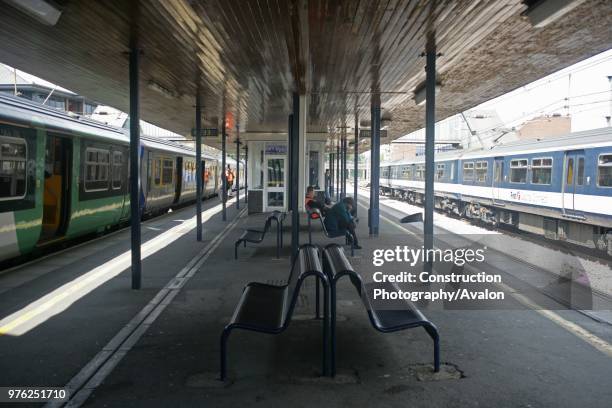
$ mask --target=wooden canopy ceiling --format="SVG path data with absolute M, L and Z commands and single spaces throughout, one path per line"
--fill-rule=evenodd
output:
M 56 0 L 63 12 L 56 26 L 46 26 L 4 3 L 0 17 L 0 61 L 41 77 L 93 99 L 128 111 L 128 54 L 131 35 L 136 35 L 142 52 L 141 79 L 141 118 L 187 136 L 193 126 L 196 88 L 202 91 L 204 125 L 217 128 L 225 115 L 241 125 L 241 133 L 273 133 L 286 131 L 292 92 L 306 93 L 308 100 L 308 131 L 320 132 L 355 123 L 355 114 L 368 121 L 371 94 L 380 95 L 391 139 L 424 126 L 423 108 L 412 101 L 414 88 L 425 79 L 423 50 L 428 33 L 434 32 L 439 53 L 438 72 L 443 85 L 437 103 L 440 120 L 612 47 L 612 1 L 588 0 L 552 24 L 538 30 L 521 16 L 526 7 L 521 0 L 218 0 L 114 0 L 96 1 Z

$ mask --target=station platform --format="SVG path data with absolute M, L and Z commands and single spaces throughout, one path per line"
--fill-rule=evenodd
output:
M 274 233 L 270 234 L 261 245 L 240 248 L 238 260 L 234 260 L 234 243 L 245 227 L 262 227 L 264 215 L 249 216 L 229 202 L 226 222 L 221 221 L 219 199 L 204 202 L 204 242 L 196 242 L 192 206 L 143 223 L 143 290 L 131 291 L 129 265 L 129 230 L 119 232 L 0 275 L 0 288 L 2 385 L 19 386 L 36 385 L 68 387 L 72 392 L 71 406 L 166 406 L 205 406 L 224 407 L 247 406 L 464 407 L 485 406 L 508 407 L 607 407 L 612 397 L 608 379 L 612 377 L 612 326 L 560 305 L 544 293 L 524 289 L 528 283 L 511 274 L 503 275 L 508 293 L 503 306 L 492 310 L 445 310 L 435 307 L 423 307 L 424 314 L 439 327 L 444 376 L 431 375 L 432 343 L 423 329 L 384 334 L 374 331 L 359 298 L 347 280 L 338 288 L 338 375 L 333 379 L 320 377 L 321 322 L 314 317 L 314 281 L 306 281 L 294 319 L 285 333 L 275 336 L 237 330 L 231 336 L 229 346 L 229 383 L 218 382 L 220 333 L 232 314 L 245 284 L 252 281 L 281 284 L 290 272 L 290 217 L 285 222 L 285 243 L 280 259 L 276 259 Z M 349 259 L 355 268 L 365 267 L 374 248 L 392 247 L 398 240 L 397 214 L 383 206 L 379 237 L 368 237 L 366 221 L 359 224 L 360 245 L 364 247 Z M 418 237 L 403 233 L 404 244 L 419 246 Z M 312 240 L 318 244 L 327 243 L 317 227 Z M 309 238 L 303 222 L 300 239 L 303 244 Z M 362 206 L 358 207 L 362 220 L 368 211 Z

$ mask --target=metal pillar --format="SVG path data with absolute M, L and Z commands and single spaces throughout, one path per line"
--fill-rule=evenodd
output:
M 368 213 L 369 234 L 373 236 L 377 236 L 379 232 L 379 204 L 380 160 L 380 124 L 381 118 L 380 95 L 373 93 L 371 104 L 371 158 L 370 162 L 371 166 L 370 173 L 370 207 Z
M 329 193 L 330 199 L 333 199 L 334 193 L 334 176 L 335 178 L 334 169 L 334 154 L 330 152 L 329 155 L 329 166 L 330 170 L 329 181 Z M 333 149 L 333 146 L 330 146 L 330 149 Z
M 359 132 L 358 125 L 359 127 L 358 116 L 356 112 L 355 119 L 355 127 L 354 150 L 354 178 L 353 185 L 355 206 L 354 211 L 357 216 L 358 207 L 357 203 L 358 197 L 358 156 Z
M 196 94 L 195 119 L 196 156 L 196 209 L 197 231 L 197 241 L 202 241 L 202 192 L 203 188 L 202 184 L 203 178 L 201 144 L 201 135 L 202 131 L 201 126 L 201 107 L 200 90 L 198 89 Z
M 347 130 L 343 130 L 342 145 L 342 198 L 345 198 L 347 195 L 347 180 L 348 176 L 347 171 L 347 155 L 348 145 L 346 131 Z
M 245 202 L 246 205 L 248 202 L 248 144 L 246 144 L 244 148 L 245 152 Z
M 236 128 L 237 132 L 236 145 L 236 177 L 235 175 L 236 182 L 236 209 L 239 210 L 240 208 L 239 196 L 240 184 L 240 178 L 239 174 L 240 164 L 240 147 L 241 143 L 239 137 L 239 125 L 237 125 Z
M 426 120 L 425 151 L 425 193 L 424 216 L 424 250 L 433 249 L 433 238 L 434 196 L 434 180 L 435 164 L 434 159 L 435 137 L 435 98 L 436 76 L 436 49 L 434 41 L 430 38 L 428 42 L 426 53 L 426 112 L 425 116 Z M 425 271 L 432 271 L 432 262 L 428 260 L 425 266 Z
M 222 137 L 222 158 L 221 181 L 222 203 L 222 220 L 225 221 L 227 220 L 226 208 L 227 192 L 226 167 L 226 131 L 225 114 L 224 114 L 221 137 Z
M 337 140 L 336 147 L 336 157 L 335 155 L 336 163 L 336 170 L 337 168 L 336 175 L 336 200 L 337 202 L 339 198 L 341 193 L 340 175 L 341 171 L 340 160 L 340 142 L 341 141 Z
M 298 254 L 299 248 L 299 237 L 300 223 L 298 207 L 299 208 L 298 186 L 299 184 L 299 159 L 300 155 L 299 140 L 300 103 L 300 98 L 298 93 L 293 93 L 293 110 L 290 135 L 292 142 L 291 156 L 290 159 L 289 164 L 292 169 L 291 174 L 292 178 L 290 183 L 294 186 L 291 190 L 292 212 L 292 260 L 295 260 Z
M 129 78 L 130 100 L 130 190 L 131 238 L 131 260 L 132 282 L 132 289 L 141 289 L 141 243 L 140 214 L 140 192 L 141 188 L 140 177 L 140 148 L 139 105 L 139 62 L 140 50 L 132 42 L 129 58 Z
M 293 210 L 293 191 L 294 187 L 292 181 L 293 183 L 293 168 L 289 160 L 288 173 L 288 178 L 289 182 L 287 186 L 288 208 L 289 212 Z M 291 160 L 293 156 L 293 128 L 294 114 L 290 114 L 288 118 L 288 159 Z

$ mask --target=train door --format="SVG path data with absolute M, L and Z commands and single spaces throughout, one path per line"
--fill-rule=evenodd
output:
M 270 211 L 277 210 L 284 211 L 285 207 L 286 186 L 286 182 L 285 178 L 286 174 L 286 161 L 285 156 L 266 156 L 267 170 L 264 174 L 264 211 Z
M 492 194 L 493 202 L 500 200 L 500 189 L 502 184 L 504 180 L 504 159 L 500 157 L 495 157 L 493 165 L 492 190 Z
M 566 151 L 564 159 L 564 168 L 562 186 L 562 204 L 564 214 L 571 215 L 575 215 L 575 211 L 577 210 L 576 195 L 582 194 L 584 192 L 585 180 L 585 159 L 583 150 L 578 150 L 576 151 Z
M 64 235 L 68 226 L 70 211 L 71 191 L 72 141 L 67 138 L 54 135 L 48 133 L 46 142 L 44 180 L 43 203 L 43 214 L 42 229 L 40 241 L 47 241 Z
M 176 180 L 175 193 L 174 204 L 178 203 L 179 201 L 182 189 L 183 179 L 183 158 L 181 157 L 177 157 L 176 160 L 176 173 L 177 175 Z

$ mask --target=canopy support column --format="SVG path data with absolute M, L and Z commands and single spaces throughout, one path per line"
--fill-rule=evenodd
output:
M 370 172 L 370 206 L 368 216 L 369 234 L 372 236 L 377 236 L 379 232 L 379 219 L 380 169 L 380 125 L 381 117 L 380 94 L 373 94 L 371 104 L 371 156 L 370 163 L 371 167 Z
M 336 201 L 338 201 L 341 194 L 341 189 L 340 176 L 341 172 L 340 159 L 340 142 L 341 141 L 337 140 L 336 145 L 336 157 L 335 155 L 336 163 Z
M 222 159 L 221 174 L 221 178 L 222 208 L 222 220 L 225 221 L 227 220 L 226 208 L 227 192 L 226 164 L 226 122 L 224 116 L 222 126 L 222 135 L 221 133 L 222 141 Z
M 293 93 L 293 109 L 290 132 L 291 144 L 291 155 L 289 161 L 289 165 L 291 168 L 291 183 L 292 187 L 291 192 L 291 209 L 292 219 L 291 224 L 292 242 L 292 258 L 294 261 L 298 254 L 299 248 L 299 234 L 300 230 L 299 207 L 299 168 L 300 146 L 299 139 L 300 123 L 300 97 L 298 93 Z
M 346 129 L 347 128 L 343 129 L 342 146 L 342 198 L 345 198 L 347 195 L 347 180 L 348 176 L 347 171 L 347 155 L 348 145 L 347 138 Z
M 202 131 L 201 126 L 201 107 L 200 90 L 198 86 L 196 95 L 195 116 L 195 127 L 196 149 L 196 210 L 197 232 L 197 241 L 202 241 L 202 201 L 203 179 L 201 135 Z
M 334 176 L 335 178 L 334 169 L 334 154 L 330 152 L 329 155 L 329 166 L 330 170 L 329 179 L 329 198 L 333 200 L 334 192 Z M 333 146 L 330 146 L 330 150 L 333 150 Z
M 433 243 L 434 191 L 434 180 L 435 164 L 434 160 L 435 138 L 435 99 L 436 77 L 436 47 L 432 34 L 428 41 L 426 53 L 426 110 L 425 117 L 426 121 L 425 150 L 425 192 L 424 215 L 424 247 L 425 251 L 433 248 Z M 432 269 L 432 261 L 428 259 L 425 265 L 425 270 L 430 272 Z
M 244 199 L 245 204 L 248 204 L 248 144 L 245 144 L 244 151 L 245 149 L 245 197 L 245 201 Z
M 240 208 L 240 203 L 239 199 L 240 189 L 240 147 L 241 143 L 240 140 L 239 125 L 237 125 L 236 128 L 237 133 L 236 138 L 236 173 L 235 177 L 236 181 L 236 209 L 239 210 Z
M 354 169 L 353 192 L 355 204 L 355 215 L 357 215 L 358 207 L 357 203 L 358 201 L 358 157 L 359 151 L 358 147 L 359 141 L 359 131 L 358 126 L 359 128 L 358 115 L 356 111 L 355 118 L 355 124 L 354 147 L 354 161 L 353 165 Z
M 141 232 L 140 223 L 141 219 L 140 202 L 140 192 L 141 188 L 140 175 L 140 148 L 139 105 L 139 68 L 140 50 L 136 45 L 135 39 L 133 39 L 130 47 L 129 64 L 130 118 L 130 193 L 131 257 L 132 289 L 141 289 Z

